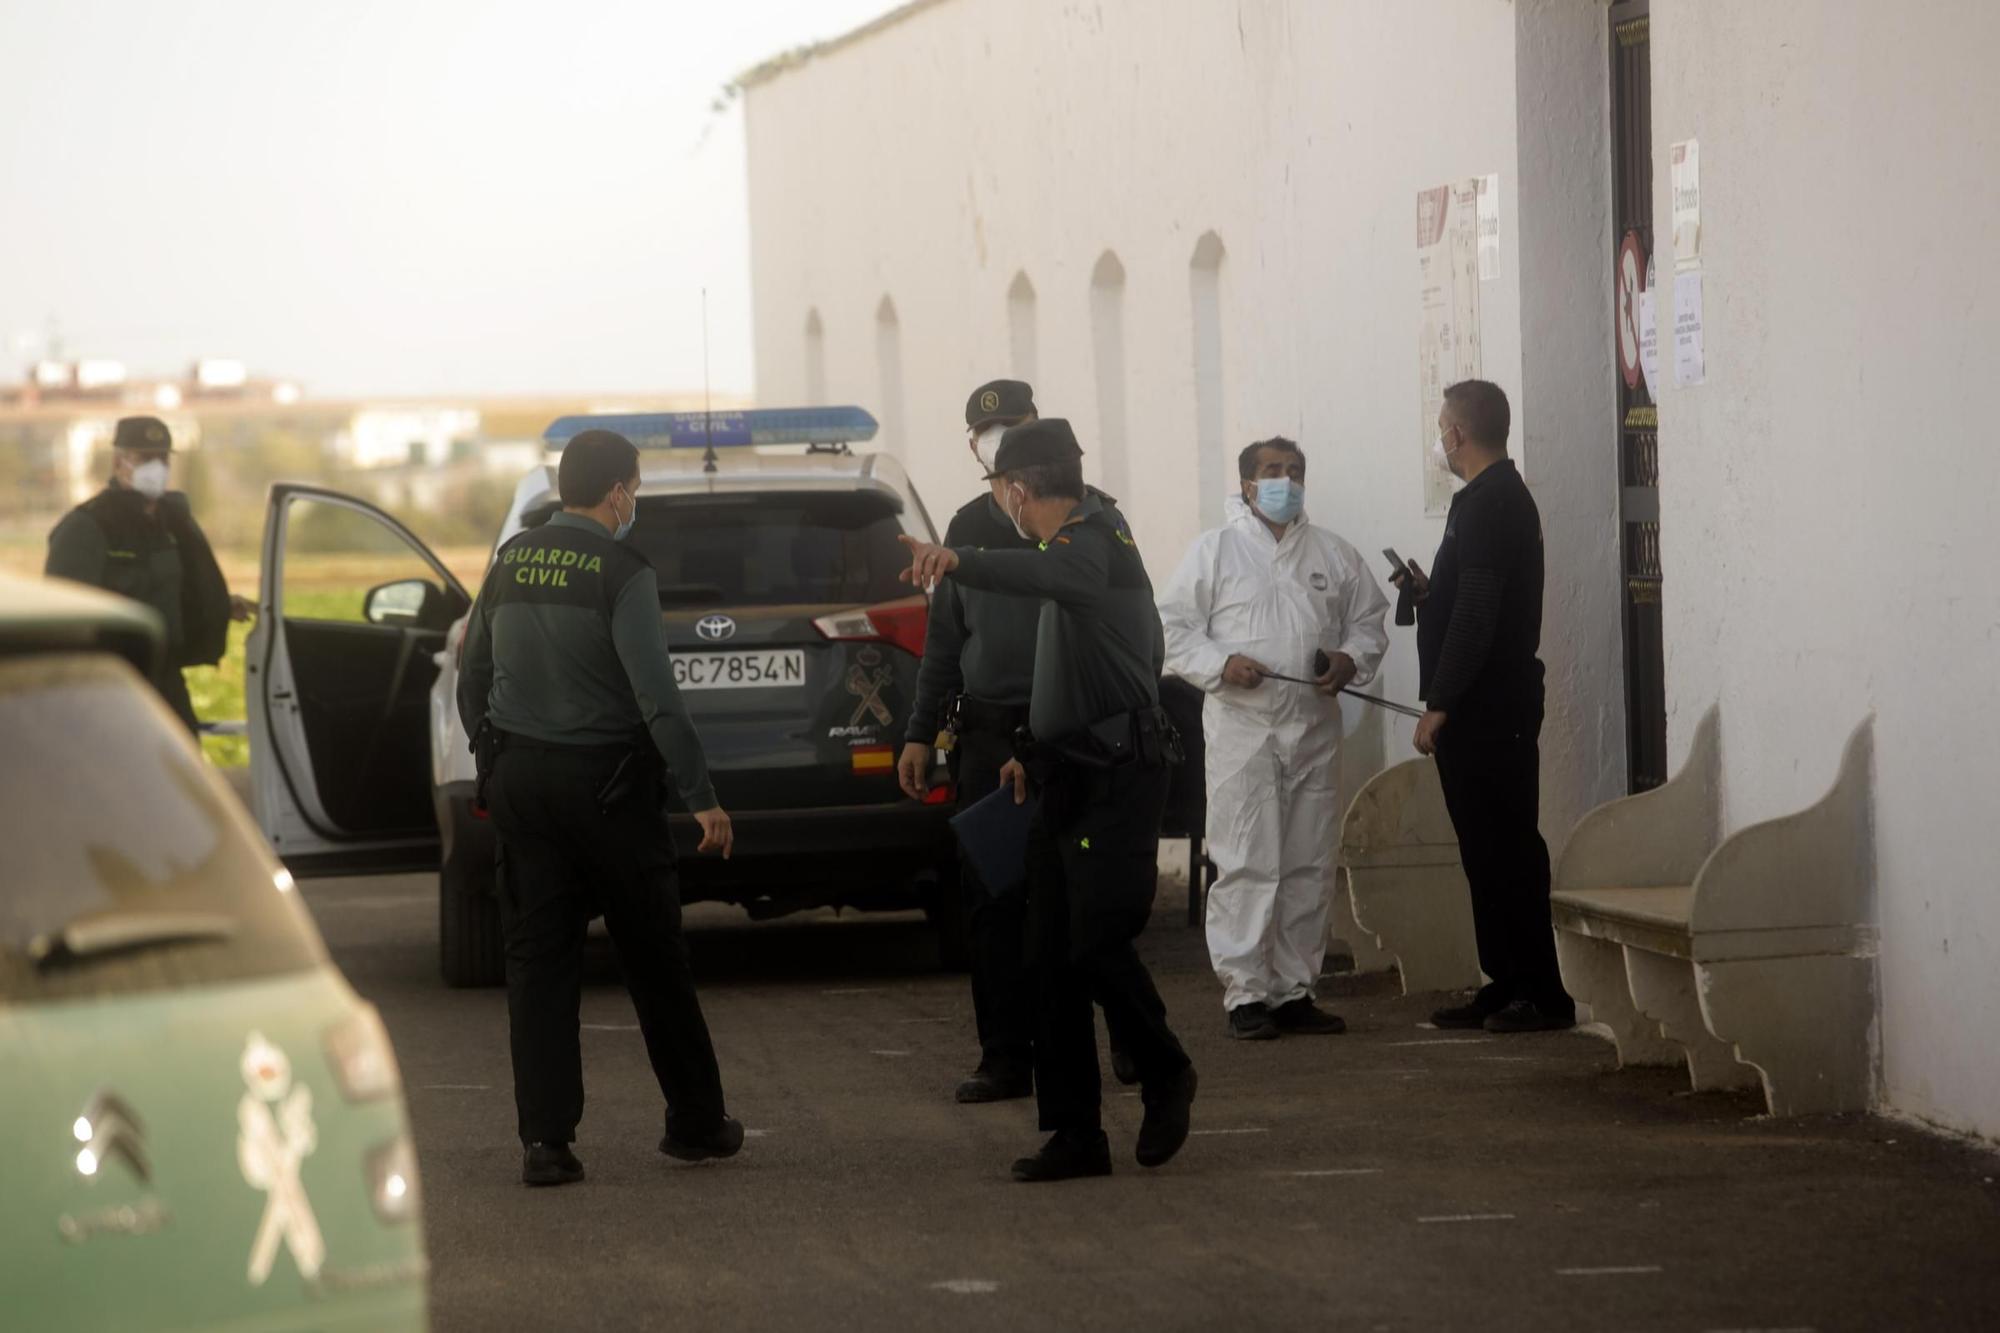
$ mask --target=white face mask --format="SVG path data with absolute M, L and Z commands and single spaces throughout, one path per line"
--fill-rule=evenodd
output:
M 1450 451 L 1446 449 L 1441 435 L 1434 440 L 1431 452 L 1432 458 L 1439 468 L 1446 471 L 1450 476 L 1450 483 L 1453 490 L 1461 488 L 1466 482 L 1450 469 Z
M 169 464 L 162 460 L 153 460 L 134 467 L 130 479 L 131 488 L 150 500 L 158 500 L 166 493 L 169 477 Z
M 1008 486 L 1007 493 L 1010 497 L 1015 490 L 1021 490 L 1021 503 L 1018 509 L 1007 510 L 1003 501 L 1003 508 L 1021 538 L 1032 541 L 1036 540 L 1023 525 L 1022 520 L 1027 499 L 1024 489 L 1018 486 Z
M 974 444 L 975 453 L 983 467 L 989 474 L 993 471 L 998 445 L 1007 428 L 1004 424 L 996 424 L 986 428 L 977 435 Z

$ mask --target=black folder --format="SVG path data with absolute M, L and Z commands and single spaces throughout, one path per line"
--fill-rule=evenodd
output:
M 1011 783 L 1003 783 L 998 789 L 953 817 L 950 821 L 967 862 L 989 894 L 996 898 L 1024 890 L 1027 879 L 1026 844 L 1030 820 L 1039 805 L 1036 797 L 1017 805 Z

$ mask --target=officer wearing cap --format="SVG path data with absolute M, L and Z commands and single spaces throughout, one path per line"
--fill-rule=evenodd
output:
M 1001 769 L 1013 755 L 1013 734 L 1027 722 L 1040 600 L 974 590 L 947 579 L 933 595 L 918 683 L 898 767 L 901 789 L 920 800 L 928 788 L 935 743 L 946 745 L 958 809 L 966 809 L 999 787 Z M 1025 959 L 1027 905 L 1020 893 L 996 897 L 981 884 L 972 865 L 961 856 L 960 873 L 980 1063 L 955 1091 L 960 1103 L 986 1103 L 1033 1095 L 1034 1001 Z M 1032 550 L 1037 543 L 1019 532 L 1001 507 L 1002 484 L 994 473 L 995 451 L 1007 428 L 1038 419 L 1030 384 L 1016 380 L 995 380 L 975 388 L 965 404 L 968 449 L 988 482 L 986 489 L 953 514 L 944 544 L 991 550 Z M 1115 1033 L 1112 1060 L 1122 1082 L 1137 1079 Z
M 1165 645 L 1150 583 L 1126 522 L 1083 486 L 1080 448 L 1066 420 L 1050 419 L 1015 426 L 1003 433 L 993 464 L 1001 506 L 1011 525 L 1034 540 L 1033 549 L 992 550 L 932 545 L 904 536 L 913 564 L 901 577 L 919 586 L 946 579 L 968 590 L 1037 599 L 1039 610 L 1028 725 L 1001 777 L 1021 802 L 1031 789 L 1038 799 L 1027 840 L 1031 956 L 1037 999 L 1035 1078 L 1041 1128 L 1052 1135 L 1039 1152 L 1013 1164 L 1016 1179 L 1039 1182 L 1108 1174 L 1112 1168 L 1103 1128 L 1092 1002 L 1102 1005 L 1138 1069 L 1145 1112 L 1135 1152 L 1142 1166 L 1164 1165 L 1185 1142 L 1197 1080 L 1192 1064 L 1168 1024 L 1165 1007 L 1133 943 L 1149 916 L 1156 888 L 1158 830 L 1178 741 L 1157 702 Z
M 590 429 L 567 443 L 557 472 L 562 511 L 503 545 L 490 566 L 467 631 L 457 706 L 480 759 L 480 787 L 500 843 L 499 900 L 505 937 L 512 1061 L 525 1184 L 558 1185 L 582 1179 L 583 1168 L 571 1149 L 584 1101 L 578 1028 L 582 951 L 589 918 L 602 911 L 667 1109 L 662 1153 L 689 1161 L 733 1156 L 743 1144 L 743 1128 L 725 1113 L 718 1067 L 685 952 L 674 854 L 661 802 L 670 786 L 701 826 L 700 850 L 730 854 L 733 832 L 709 781 L 702 746 L 680 700 L 663 634 L 656 571 L 624 541 L 635 523 L 640 472 L 637 448 L 616 433 Z
M 68 513 L 50 534 L 44 574 L 88 584 L 136 600 L 158 612 L 166 627 L 166 648 L 154 666 L 153 684 L 191 733 L 198 724 L 182 673 L 185 667 L 217 664 L 225 652 L 229 621 L 247 621 L 253 612 L 250 601 L 230 594 L 209 543 L 194 518 L 186 494 L 167 490 L 173 446 L 167 425 L 154 417 L 129 417 L 117 421 L 113 437 L 114 469 L 107 488 Z

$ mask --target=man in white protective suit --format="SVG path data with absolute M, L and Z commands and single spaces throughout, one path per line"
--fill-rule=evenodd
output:
M 1207 937 L 1234 1039 L 1272 1039 L 1286 1032 L 1321 1034 L 1344 1032 L 1343 1020 L 1315 1005 L 1315 989 L 1325 950 L 1330 882 L 1338 818 L 1339 689 L 1372 679 L 1387 645 L 1385 595 L 1353 545 L 1303 515 L 1305 457 L 1296 442 L 1280 437 L 1253 443 L 1239 457 L 1241 495 L 1228 500 L 1225 525 L 1200 536 L 1158 598 L 1167 648 L 1166 669 L 1204 690 L 1208 850 L 1219 871 L 1207 904 Z

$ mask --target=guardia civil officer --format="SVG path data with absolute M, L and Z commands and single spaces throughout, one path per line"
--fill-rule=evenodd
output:
M 947 579 L 934 591 L 916 693 L 898 766 L 901 789 L 915 800 L 924 796 L 933 762 L 933 743 L 942 733 L 950 736 L 949 763 L 959 810 L 969 807 L 999 787 L 1001 767 L 1013 756 L 1013 734 L 1027 722 L 1040 602 L 1035 598 L 983 592 Z M 960 886 L 964 901 L 976 1030 L 982 1052 L 977 1068 L 955 1091 L 960 1103 L 985 1103 L 1031 1096 L 1033 1091 L 1034 1000 L 1025 959 L 1027 908 L 1023 894 L 992 895 L 969 862 L 961 857 Z M 998 379 L 975 388 L 966 403 L 967 448 L 988 485 L 953 515 L 944 544 L 992 550 L 1034 549 L 1037 543 L 1019 531 L 1000 506 L 1002 484 L 992 471 L 999 441 L 1007 428 L 1038 419 L 1030 384 Z M 1138 1078 L 1114 1031 L 1113 1066 L 1122 1082 Z
M 591 429 L 568 442 L 557 470 L 562 511 L 502 546 L 487 574 L 468 629 L 457 706 L 482 758 L 482 787 L 500 843 L 498 891 L 505 937 L 512 1060 L 525 1183 L 552 1186 L 582 1179 L 583 1167 L 571 1150 L 584 1102 L 578 1029 L 582 950 L 589 918 L 603 912 L 667 1108 L 662 1153 L 687 1161 L 733 1156 L 741 1147 L 744 1130 L 726 1112 L 717 1064 L 685 953 L 675 859 L 661 802 L 671 787 L 702 827 L 701 851 L 731 852 L 733 831 L 708 779 L 703 749 L 678 694 L 664 637 L 655 570 L 624 541 L 637 518 L 638 452 L 625 437 Z
M 1469 885 L 1480 966 L 1490 981 L 1468 1004 L 1438 1010 L 1432 1019 L 1439 1028 L 1476 1028 L 1503 1034 L 1573 1027 L 1576 1008 L 1561 979 L 1550 918 L 1550 856 L 1539 830 L 1539 733 L 1543 719 L 1544 673 L 1538 654 L 1544 587 L 1543 535 L 1536 503 L 1506 451 L 1511 411 L 1503 389 L 1472 379 L 1445 389 L 1434 455 L 1463 485 L 1451 502 L 1444 535 L 1427 579 L 1415 565 L 1393 580 L 1417 599 L 1421 694 L 1428 708 L 1415 730 L 1416 749 L 1433 755 Z
M 1021 1181 L 1052 1181 L 1111 1172 L 1108 1142 L 1103 1130 L 1092 999 L 1115 1017 L 1140 1077 L 1145 1113 L 1135 1152 L 1141 1166 L 1159 1166 L 1173 1157 L 1187 1138 L 1197 1074 L 1167 1021 L 1165 1006 L 1133 944 L 1149 916 L 1156 888 L 1158 832 L 1177 741 L 1156 696 L 1165 648 L 1152 589 L 1127 525 L 1082 483 L 1080 448 L 1067 421 L 1050 419 L 1012 427 L 1000 438 L 994 466 L 1005 514 L 1038 548 L 1006 551 L 932 546 L 904 536 L 914 560 L 902 577 L 918 586 L 948 577 L 968 589 L 1040 600 L 1028 730 L 1001 777 L 1022 801 L 1031 787 L 1039 798 L 1028 837 L 1030 955 L 1037 997 L 1035 1074 L 1040 1126 L 1052 1135 L 1038 1153 L 1013 1164 Z
M 158 613 L 166 627 L 166 648 L 155 665 L 152 683 L 190 732 L 199 728 L 182 672 L 185 667 L 216 664 L 225 652 L 229 621 L 250 619 L 251 602 L 230 594 L 207 539 L 194 518 L 186 494 L 168 490 L 173 443 L 167 425 L 154 417 L 130 417 L 118 421 L 113 434 L 114 468 L 108 487 L 66 515 L 50 534 L 44 574 L 95 586 L 143 603 Z

